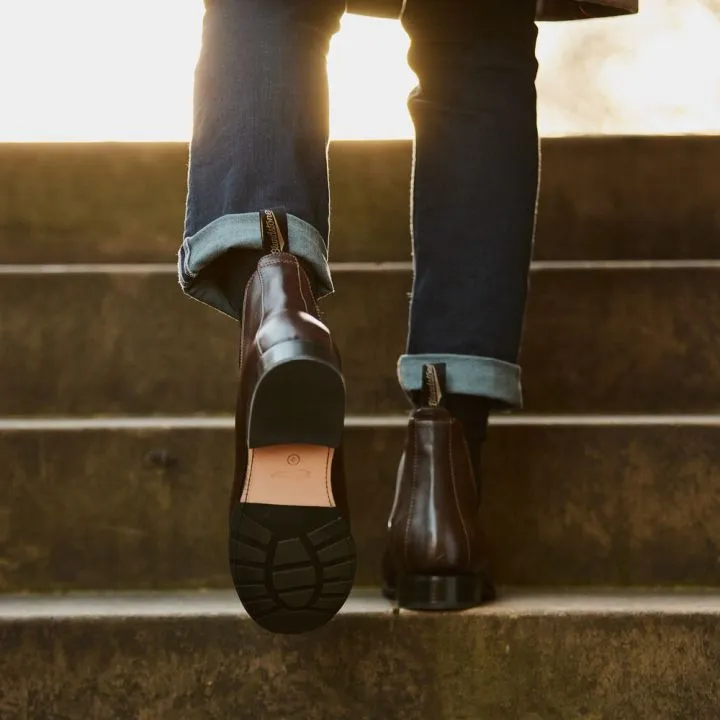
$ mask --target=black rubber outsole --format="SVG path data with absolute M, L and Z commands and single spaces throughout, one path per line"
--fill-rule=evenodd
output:
M 461 576 L 407 576 L 398 580 L 397 588 L 383 585 L 383 595 L 396 603 L 399 608 L 415 611 L 440 612 L 468 610 L 493 601 L 498 597 L 493 583 L 485 574 Z
M 307 632 L 320 628 L 332 619 L 346 602 L 352 588 L 356 570 L 356 552 L 349 525 L 336 508 L 264 505 L 238 504 L 231 516 L 229 548 L 230 569 L 237 594 L 250 617 L 260 626 L 273 633 L 292 634 Z
M 258 625 L 274 633 L 293 634 L 315 630 L 329 622 L 344 605 L 352 588 L 356 570 L 356 550 L 348 523 L 336 507 L 314 507 L 239 503 L 230 517 L 229 555 L 232 578 L 239 598 L 250 616 Z M 345 407 L 345 384 L 334 355 L 325 347 L 302 341 L 288 341 L 272 348 L 262 356 L 263 369 L 251 398 L 247 421 L 247 447 L 254 448 L 300 444 L 337 448 L 342 441 Z

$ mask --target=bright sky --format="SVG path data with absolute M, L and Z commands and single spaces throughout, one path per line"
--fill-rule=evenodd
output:
M 0 141 L 188 140 L 191 130 L 192 77 L 199 47 L 202 0 L 0 0 Z M 541 130 L 542 134 L 720 132 L 720 0 L 646 0 L 640 18 L 542 26 L 539 53 L 542 70 L 539 82 Z M 413 134 L 405 99 L 415 80 L 404 59 L 410 42 L 397 21 L 345 16 L 342 31 L 334 38 L 329 65 L 331 88 L 331 135 L 335 139 L 406 138 Z M 589 50 L 578 59 L 575 55 L 578 45 Z

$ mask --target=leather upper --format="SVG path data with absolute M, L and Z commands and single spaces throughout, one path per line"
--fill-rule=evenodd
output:
M 288 253 L 275 253 L 263 256 L 258 263 L 257 269 L 247 283 L 244 299 L 242 325 L 242 341 L 239 358 L 241 381 L 253 383 L 254 377 L 243 377 L 248 373 L 252 374 L 253 360 L 276 344 L 290 340 L 311 340 L 320 344 L 330 343 L 329 329 L 318 320 L 319 312 L 308 277 L 296 258 Z
M 388 541 L 385 572 L 412 575 L 452 575 L 471 574 L 485 570 L 486 555 L 479 514 L 479 494 L 461 424 L 443 407 L 424 407 L 414 411 L 409 422 L 404 452 L 399 466 L 395 498 L 388 526 Z

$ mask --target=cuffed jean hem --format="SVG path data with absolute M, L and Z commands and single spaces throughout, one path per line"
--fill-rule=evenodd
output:
M 445 364 L 445 389 L 448 394 L 460 394 L 484 397 L 496 402 L 499 409 L 520 409 L 523 404 L 520 367 L 497 359 L 453 354 L 426 354 L 424 355 L 402 355 L 398 362 L 398 378 L 401 386 L 406 393 L 422 390 L 423 378 L 423 366 L 429 364 Z
M 232 296 L 213 282 L 213 275 L 202 273 L 208 266 L 229 251 L 236 249 L 262 250 L 263 246 L 259 212 L 225 215 L 210 223 L 193 235 L 185 238 L 178 254 L 178 274 L 181 287 L 186 294 L 206 304 L 235 319 L 239 319 L 242 313 L 241 300 L 243 293 L 239 292 Z M 310 224 L 288 213 L 288 251 L 309 264 L 315 271 L 315 290 L 320 298 L 334 292 L 327 256 L 327 247 L 320 233 Z M 243 290 L 250 275 L 237 278 L 237 287 Z M 243 271 L 239 268 L 238 275 L 243 275 Z

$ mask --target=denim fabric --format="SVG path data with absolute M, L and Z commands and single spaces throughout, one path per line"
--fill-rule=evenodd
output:
M 423 366 L 430 364 L 441 364 L 445 366 L 445 390 L 448 394 L 461 395 L 481 395 L 490 401 L 490 405 L 497 408 L 522 407 L 522 393 L 520 377 L 520 368 L 515 364 L 507 363 L 497 359 L 465 355 L 441 354 L 426 353 L 415 355 L 402 355 L 398 363 L 398 376 L 401 386 L 409 396 L 423 389 Z M 482 392 L 478 393 L 477 388 L 482 388 Z
M 178 272 L 181 286 L 188 294 L 236 319 L 241 315 L 245 285 L 255 266 L 257 255 L 240 250 L 262 251 L 258 212 L 223 215 L 202 228 L 196 233 L 185 238 L 179 253 Z M 295 255 L 304 258 L 315 271 L 314 291 L 317 298 L 331 294 L 334 290 L 327 259 L 327 247 L 322 237 L 314 227 L 293 215 L 288 215 L 288 246 Z
M 407 59 L 421 81 L 408 100 L 415 129 L 411 218 L 415 278 L 411 303 L 407 351 L 399 361 L 398 376 L 406 392 L 419 388 L 424 363 L 445 362 L 449 391 L 491 398 L 510 408 L 522 404 L 518 362 L 535 218 L 539 163 L 536 119 L 535 0 L 496 0 L 470 5 L 464 0 L 406 0 L 402 21 L 413 42 Z M 179 259 L 180 282 L 186 293 L 236 318 L 240 315 L 243 291 L 261 248 L 259 209 L 283 206 L 289 213 L 289 249 L 315 269 L 314 286 L 320 296 L 333 290 L 328 266 L 329 202 L 327 167 L 328 124 L 327 51 L 345 9 L 345 0 L 206 0 L 202 47 L 195 78 L 194 130 L 191 145 L 185 233 Z

